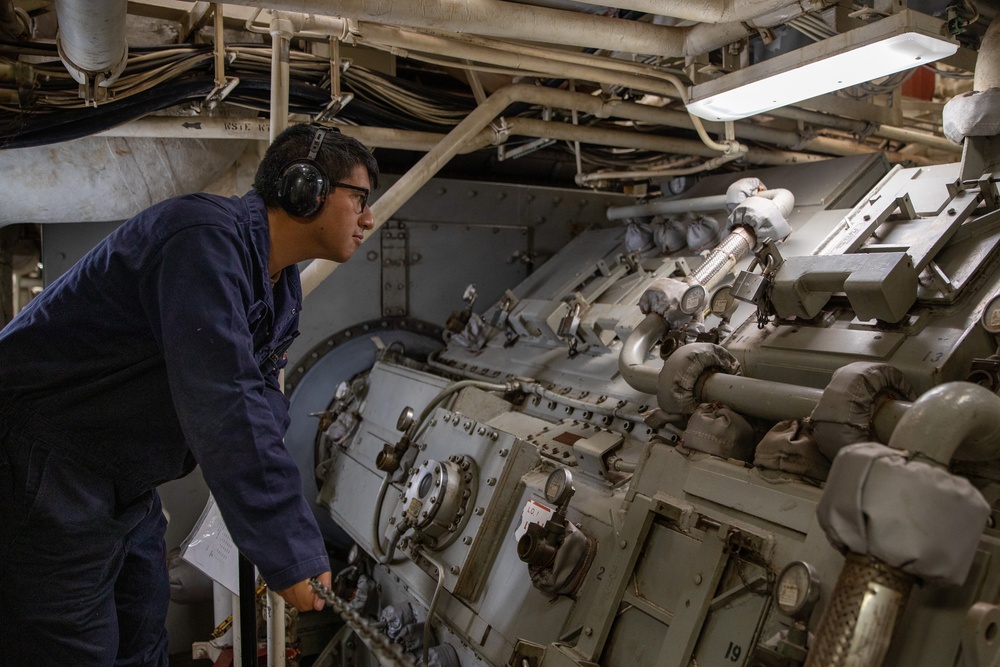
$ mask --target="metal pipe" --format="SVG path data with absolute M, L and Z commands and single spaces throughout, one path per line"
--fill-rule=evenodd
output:
M 268 653 L 268 667 L 284 667 L 286 663 L 286 647 L 285 636 L 286 632 L 285 605 L 284 599 L 269 588 L 266 595 L 266 629 Z
M 503 2 L 496 0 L 402 0 L 373 3 L 363 0 L 342 0 L 334 4 L 323 0 L 233 0 L 231 4 L 268 8 L 276 10 L 338 16 L 344 18 L 409 27 L 460 32 L 474 31 L 488 36 L 582 47 L 667 56 L 685 56 L 685 39 L 690 29 L 669 27 L 547 8 Z
M 645 365 L 646 358 L 652 348 L 668 330 L 665 320 L 659 315 L 655 313 L 649 313 L 632 332 L 624 342 L 618 359 L 619 371 L 622 377 L 628 385 L 643 393 L 656 395 L 658 384 L 659 369 Z
M 607 217 L 610 221 L 641 217 L 698 211 L 714 211 L 727 209 L 727 198 L 725 194 L 684 199 L 658 200 L 636 205 L 611 207 L 607 211 Z
M 256 607 L 256 585 L 255 568 L 252 562 L 241 552 L 238 556 L 239 619 L 241 636 L 240 641 L 242 652 L 241 667 L 257 667 L 257 650 L 256 627 L 257 618 Z
M 272 17 L 269 30 L 272 40 L 271 82 L 270 101 L 270 119 L 269 138 L 271 142 L 288 126 L 288 99 L 290 84 L 290 40 L 293 34 L 292 23 L 278 11 Z
M 516 117 L 505 120 L 509 133 L 571 141 L 577 140 L 584 143 L 651 150 L 677 154 L 694 155 L 711 158 L 719 155 L 718 151 L 699 141 L 647 134 L 642 134 L 630 131 L 584 126 L 526 118 Z M 818 161 L 826 159 L 822 156 L 786 151 L 767 150 L 754 147 L 748 149 L 743 158 L 754 164 L 779 165 Z
M 55 6 L 59 27 L 57 42 L 60 56 L 68 72 L 77 82 L 90 88 L 107 87 L 115 81 L 125 67 L 128 51 L 126 39 L 127 0 L 56 0 Z
M 214 39 L 213 45 L 215 54 L 215 84 L 219 89 L 226 84 L 225 69 L 224 21 L 224 12 L 222 3 L 213 3 L 212 6 L 214 15 L 213 19 Z
M 431 634 L 431 626 L 440 596 L 444 586 L 445 572 L 443 565 L 438 561 L 430 556 L 425 550 L 419 549 L 420 556 L 436 567 L 438 576 L 436 587 L 429 605 L 423 631 L 423 656 L 422 665 L 429 665 L 429 653 Z
M 789 6 L 799 6 L 797 0 L 675 0 L 665 3 L 661 0 L 577 0 L 582 3 L 603 6 L 608 6 L 639 11 L 655 15 L 663 15 L 680 19 L 708 23 L 741 22 L 749 22 L 756 18 Z
M 699 398 L 702 402 L 717 402 L 725 405 L 740 413 L 770 420 L 801 419 L 810 416 L 824 391 L 815 388 L 720 373 L 714 373 L 705 379 Z
M 862 135 L 870 134 L 883 138 L 921 144 L 937 149 L 955 153 L 961 153 L 961 147 L 957 147 L 945 138 L 916 130 L 884 125 L 876 126 L 867 122 L 849 119 L 821 112 L 790 106 L 768 111 L 769 115 Z
M 214 139 L 237 139 L 268 140 L 270 136 L 270 122 L 265 119 L 221 117 L 200 117 L 196 119 L 174 116 L 148 116 L 97 133 L 93 136 L 118 137 L 172 138 L 203 140 Z M 445 138 L 445 134 L 404 130 L 390 128 L 337 125 L 342 134 L 358 139 L 365 146 L 427 152 Z M 484 131 L 460 149 L 459 153 L 469 153 L 491 144 L 496 133 L 490 131 Z
M 947 467 L 953 458 L 974 461 L 986 461 L 1000 458 L 1000 397 L 979 385 L 966 382 L 949 382 L 935 387 L 919 397 L 898 423 L 888 443 L 889 447 L 913 451 Z
M 757 243 L 757 238 L 752 230 L 742 227 L 738 227 L 729 234 L 714 248 L 700 265 L 692 273 L 691 279 L 704 287 L 705 291 L 709 292 L 723 280 L 740 260 L 750 254 Z

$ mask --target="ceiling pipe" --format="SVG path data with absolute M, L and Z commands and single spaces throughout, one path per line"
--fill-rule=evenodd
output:
M 677 76 L 650 65 L 601 56 L 522 44 L 512 44 L 486 37 L 463 33 L 451 35 L 418 33 L 368 22 L 352 23 L 345 19 L 312 14 L 288 13 L 297 34 L 315 32 L 317 37 L 332 36 L 340 40 L 373 48 L 388 48 L 397 56 L 420 58 L 414 52 L 431 53 L 463 61 L 479 62 L 526 72 L 541 72 L 552 76 L 607 85 L 622 85 L 670 99 L 683 98 L 685 85 Z M 825 137 L 807 138 L 797 132 L 766 127 L 750 122 L 736 122 L 736 138 L 764 142 L 798 150 L 809 150 L 841 156 L 876 151 L 859 143 Z M 790 107 L 774 110 L 768 114 L 861 134 L 872 130 L 868 123 Z M 940 150 L 959 154 L 961 149 L 942 137 L 904 128 L 881 126 L 873 133 L 883 138 L 921 144 Z M 683 111 L 661 109 L 657 123 L 697 131 L 700 120 Z M 725 131 L 721 124 L 703 123 L 704 128 L 720 135 Z M 913 160 L 914 156 L 891 153 L 887 157 L 892 161 Z
M 588 4 L 634 10 L 656 15 L 663 15 L 679 19 L 708 23 L 748 22 L 756 18 L 791 5 L 803 4 L 797 0 L 675 0 L 666 3 L 661 0 L 597 0 L 576 0 Z
M 588 48 L 672 57 L 698 55 L 747 35 L 751 30 L 741 24 L 699 25 L 688 27 L 671 27 L 493 0 L 401 0 L 372 3 L 365 0 L 342 0 L 336 3 L 312 0 L 229 0 L 233 4 L 283 11 L 322 15 L 412 28 L 463 33 L 470 32 L 487 36 Z M 713 46 L 720 39 L 727 40 Z
M 292 23 L 281 12 L 275 12 L 272 17 L 269 29 L 272 41 L 271 82 L 270 101 L 270 141 L 272 142 L 288 126 L 290 75 L 290 41 L 293 35 Z
M 81 94 L 89 102 L 95 102 L 106 97 L 106 88 L 115 82 L 125 67 L 128 54 L 126 30 L 127 0 L 56 0 L 55 6 L 59 27 L 57 42 L 59 54 L 68 72 L 81 86 Z

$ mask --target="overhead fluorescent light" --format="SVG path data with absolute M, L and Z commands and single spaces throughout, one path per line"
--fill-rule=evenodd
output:
M 687 111 L 703 119 L 717 121 L 736 120 L 932 62 L 953 55 L 958 49 L 957 41 L 941 35 L 942 21 L 910 9 L 891 16 L 723 76 L 709 82 L 691 87 Z

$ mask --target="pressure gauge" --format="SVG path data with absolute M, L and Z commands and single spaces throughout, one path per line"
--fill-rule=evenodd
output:
M 780 611 L 792 618 L 803 620 L 809 616 L 820 595 L 820 584 L 818 576 L 814 568 L 810 565 L 802 561 L 793 561 L 786 566 L 778 577 L 774 592 L 775 602 Z
M 982 325 L 986 331 L 992 334 L 996 334 L 1000 333 L 1000 294 L 990 300 L 983 312 L 981 319 Z
M 549 502 L 559 505 L 568 500 L 575 491 L 572 484 L 572 474 L 566 468 L 558 468 L 551 473 L 548 478 L 545 485 L 545 497 Z
M 405 407 L 402 411 L 398 418 L 396 427 L 398 431 L 403 432 L 407 431 L 411 427 L 414 422 L 414 410 L 410 407 Z
M 732 295 L 730 286 L 723 286 L 714 293 L 712 297 L 710 306 L 712 314 L 720 318 L 727 319 L 732 316 L 739 304 L 738 300 Z

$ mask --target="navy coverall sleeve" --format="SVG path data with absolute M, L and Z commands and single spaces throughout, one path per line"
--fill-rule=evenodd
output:
M 252 303 L 250 260 L 234 231 L 222 226 L 206 224 L 181 229 L 167 238 L 157 260 L 146 268 L 141 287 L 143 303 L 166 362 L 171 395 L 187 442 L 201 468 L 237 546 L 258 567 L 271 589 L 280 590 L 330 569 L 325 547 L 313 515 L 302 495 L 300 476 L 282 441 L 287 415 L 276 416 L 265 380 L 256 363 L 246 312 Z

